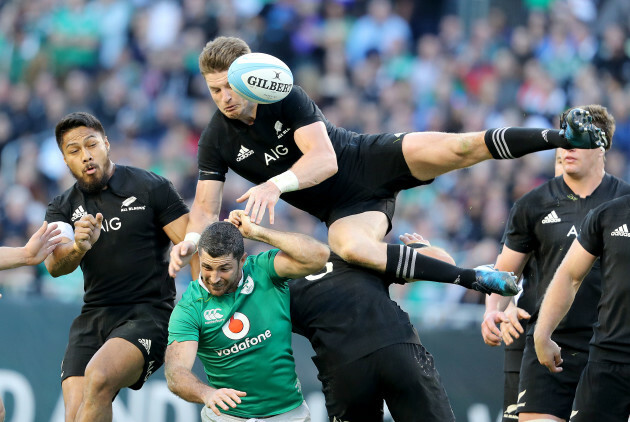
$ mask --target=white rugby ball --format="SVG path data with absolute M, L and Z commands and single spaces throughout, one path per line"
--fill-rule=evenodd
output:
M 232 63 L 228 70 L 228 81 L 233 90 L 246 99 L 253 102 L 261 104 L 270 104 L 281 100 L 289 94 L 293 85 L 293 76 L 291 71 L 287 65 L 282 61 L 274 56 L 262 53 L 250 53 L 239 57 Z

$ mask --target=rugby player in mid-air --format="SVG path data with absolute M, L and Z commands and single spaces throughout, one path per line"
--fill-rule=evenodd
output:
M 473 270 L 465 270 L 452 277 L 432 270 L 433 262 L 407 246 L 383 243 L 383 238 L 390 229 L 397 191 L 429 183 L 439 175 L 489 159 L 516 158 L 531 152 L 559 147 L 570 148 L 596 148 L 605 141 L 600 131 L 590 125 L 588 116 L 580 110 L 569 113 L 567 131 L 517 128 L 504 128 L 472 133 L 456 134 L 429 132 L 364 135 L 334 127 L 302 89 L 296 85 L 282 101 L 266 105 L 250 102 L 236 94 L 228 83 L 228 68 L 235 59 L 251 51 L 241 38 L 219 37 L 206 45 L 199 58 L 200 69 L 218 109 L 200 139 L 198 155 L 199 179 L 185 241 L 171 249 L 171 276 L 185 265 L 194 252 L 200 231 L 209 223 L 219 219 L 225 174 L 230 168 L 256 185 L 236 200 L 246 203 L 245 211 L 259 224 L 268 209 L 272 225 L 274 221 L 274 207 L 280 196 L 289 203 L 319 218 L 329 226 L 328 242 L 332 250 L 348 262 L 385 273 L 393 277 L 451 282 L 470 288 L 513 295 L 517 291 L 503 281 L 489 281 Z

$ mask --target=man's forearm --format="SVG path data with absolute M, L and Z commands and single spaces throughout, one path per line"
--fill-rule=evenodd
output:
M 307 263 L 313 260 L 314 253 L 321 250 L 326 247 L 322 243 L 311 237 L 300 233 L 284 232 L 258 226 L 258 230 L 249 239 L 263 242 L 281 250 L 297 262 L 302 263 Z
M 75 246 L 75 242 L 69 242 L 67 243 L 58 245 L 55 250 L 45 261 L 46 266 L 50 274 L 54 277 L 56 277 L 68 274 L 74 271 L 79 265 L 85 253 L 78 250 Z
M 211 212 L 198 207 L 192 206 L 189 216 L 189 220 L 186 229 L 186 233 L 194 232 L 197 233 L 202 233 L 205 228 L 209 225 L 217 221 L 218 221 L 219 217 L 218 213 Z
M 560 322 L 568 312 L 573 302 L 579 286 L 579 282 L 573 279 L 570 274 L 561 267 L 557 272 L 547 290 L 544 297 L 536 325 L 535 332 L 535 337 L 550 337 Z
M 22 247 L 0 247 L 0 270 L 15 268 L 20 266 L 27 265 L 27 255 L 25 249 Z
M 205 404 L 203 397 L 214 389 L 208 385 L 200 381 L 190 370 L 182 369 L 172 370 L 168 368 L 165 372 L 168 388 L 175 394 L 184 400 L 195 403 Z

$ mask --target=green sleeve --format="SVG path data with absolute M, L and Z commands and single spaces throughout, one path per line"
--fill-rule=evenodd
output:
M 173 311 L 170 318 L 168 330 L 169 330 L 168 345 L 175 341 L 179 342 L 190 341 L 195 341 L 199 342 L 200 328 L 200 316 L 198 315 L 199 311 L 190 303 L 184 305 L 181 301 L 176 306 Z

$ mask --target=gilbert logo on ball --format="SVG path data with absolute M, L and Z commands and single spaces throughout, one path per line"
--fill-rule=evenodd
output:
M 261 104 L 270 104 L 281 100 L 287 96 L 291 90 L 293 85 L 293 76 L 291 71 L 287 65 L 276 57 L 262 53 L 249 53 L 238 58 L 232 63 L 228 70 L 228 81 L 233 90 L 246 99 L 253 102 Z

